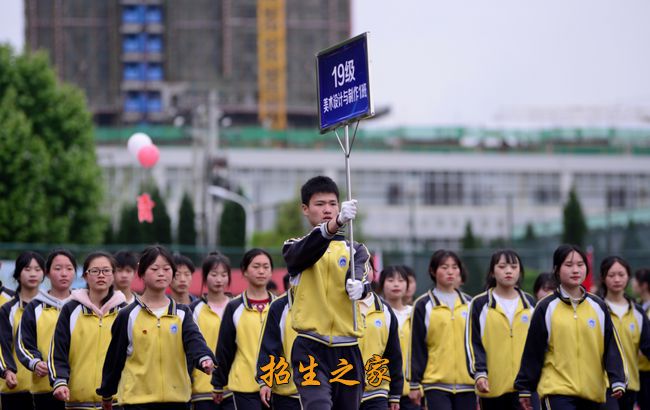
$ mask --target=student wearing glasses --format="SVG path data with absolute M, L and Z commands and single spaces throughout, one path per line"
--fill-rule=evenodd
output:
M 72 292 L 71 301 L 65 304 L 59 316 L 50 348 L 48 364 L 50 369 L 50 381 L 54 389 L 53 395 L 56 399 L 67 402 L 67 407 L 97 409 L 101 408 L 101 397 L 94 391 L 101 382 L 101 374 L 107 349 L 111 339 L 111 327 L 120 308 L 126 306 L 124 295 L 119 291 L 113 291 L 114 274 L 116 267 L 115 259 L 109 254 L 104 252 L 94 252 L 87 257 L 83 266 L 83 277 L 87 284 L 87 289 L 79 289 Z

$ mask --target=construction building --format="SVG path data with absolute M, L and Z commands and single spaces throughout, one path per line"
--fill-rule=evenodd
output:
M 127 124 L 166 124 L 191 121 L 197 107 L 207 103 L 208 91 L 217 90 L 218 113 L 232 124 L 258 124 L 268 128 L 281 129 L 287 126 L 316 126 L 315 53 L 350 36 L 350 0 L 95 0 L 25 0 L 26 26 L 26 44 L 29 51 L 43 49 L 48 52 L 60 78 L 81 87 L 85 92 L 96 124 L 109 126 Z

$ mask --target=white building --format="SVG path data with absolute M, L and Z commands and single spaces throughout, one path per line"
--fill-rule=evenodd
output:
M 508 134 L 507 130 L 496 134 L 494 130 L 432 129 L 428 134 L 422 130 L 396 130 L 393 136 L 389 130 L 361 133 L 351 156 L 353 197 L 359 200 L 364 236 L 376 247 L 408 249 L 414 242 L 441 245 L 458 243 L 469 220 L 476 235 L 487 239 L 502 238 L 521 235 L 528 222 L 534 224 L 537 233 L 556 233 L 562 217 L 562 208 L 572 187 L 576 188 L 585 212 L 593 221 L 615 212 L 634 217 L 636 222 L 648 222 L 650 200 L 650 129 L 626 138 L 617 130 L 577 130 L 534 131 L 535 139 L 530 133 Z M 256 209 L 254 221 L 256 230 L 272 230 L 275 220 L 275 205 L 298 197 L 299 186 L 310 177 L 321 174 L 332 177 L 343 191 L 345 187 L 344 158 L 333 136 L 319 137 L 311 144 L 297 143 L 286 133 L 278 143 L 277 135 L 267 139 L 241 138 L 246 134 L 234 132 L 221 136 L 222 143 L 217 156 L 228 165 L 219 172 L 234 186 L 241 187 Z M 198 205 L 204 198 L 205 180 L 202 173 L 205 153 L 189 140 L 171 145 L 161 146 L 161 160 L 151 171 L 141 170 L 135 159 L 128 154 L 125 145 L 99 144 L 98 156 L 107 180 L 112 215 L 118 215 L 122 201 L 135 199 L 142 180 L 152 174 L 166 197 L 171 216 L 175 219 L 183 191 L 192 193 Z M 197 222 L 199 228 L 213 225 L 218 219 L 219 207 L 208 207 L 205 218 Z M 333 143 L 322 143 L 323 138 L 331 138 Z

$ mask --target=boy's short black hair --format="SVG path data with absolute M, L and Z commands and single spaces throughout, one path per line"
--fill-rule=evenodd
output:
M 330 178 L 325 176 L 317 176 L 308 180 L 301 188 L 301 200 L 303 204 L 308 206 L 311 198 L 314 194 L 321 193 L 331 193 L 335 194 L 338 201 L 339 197 L 339 192 L 338 187 L 334 181 Z
M 123 269 L 127 267 L 133 268 L 134 272 L 137 268 L 138 260 L 136 256 L 133 252 L 123 250 L 117 252 L 113 255 L 115 259 L 117 269 Z
M 541 272 L 534 281 L 533 290 L 535 297 L 539 291 L 539 290 L 544 289 L 556 289 L 558 285 L 556 280 L 553 274 L 549 272 Z
M 178 267 L 183 265 L 187 267 L 193 274 L 196 269 L 195 266 L 192 260 L 186 256 L 179 254 L 175 254 L 174 257 L 174 263 L 178 270 Z

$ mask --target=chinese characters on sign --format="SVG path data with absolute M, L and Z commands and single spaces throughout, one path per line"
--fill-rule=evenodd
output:
M 371 98 L 369 76 L 368 45 L 367 32 L 319 53 L 317 57 L 318 89 L 319 121 L 321 132 L 325 132 L 344 124 L 374 115 L 374 110 Z
M 290 379 L 290 374 L 288 370 L 288 364 L 284 357 L 280 357 L 276 364 L 276 356 L 270 355 L 268 364 L 259 369 L 264 373 L 261 377 L 262 381 L 270 388 L 275 384 L 280 385 L 288 383 Z M 366 363 L 364 367 L 366 376 L 367 384 L 373 387 L 378 387 L 384 381 L 390 382 L 390 377 L 388 374 L 388 368 L 389 360 L 377 355 L 373 355 Z M 352 380 L 344 378 L 347 373 L 353 370 L 353 365 L 349 363 L 346 359 L 340 359 L 336 369 L 330 373 L 329 383 L 340 383 L 349 386 L 360 384 L 360 380 Z M 308 365 L 299 362 L 299 371 L 303 376 L 302 386 L 317 386 L 321 384 L 316 378 L 318 365 L 313 356 L 308 355 Z

